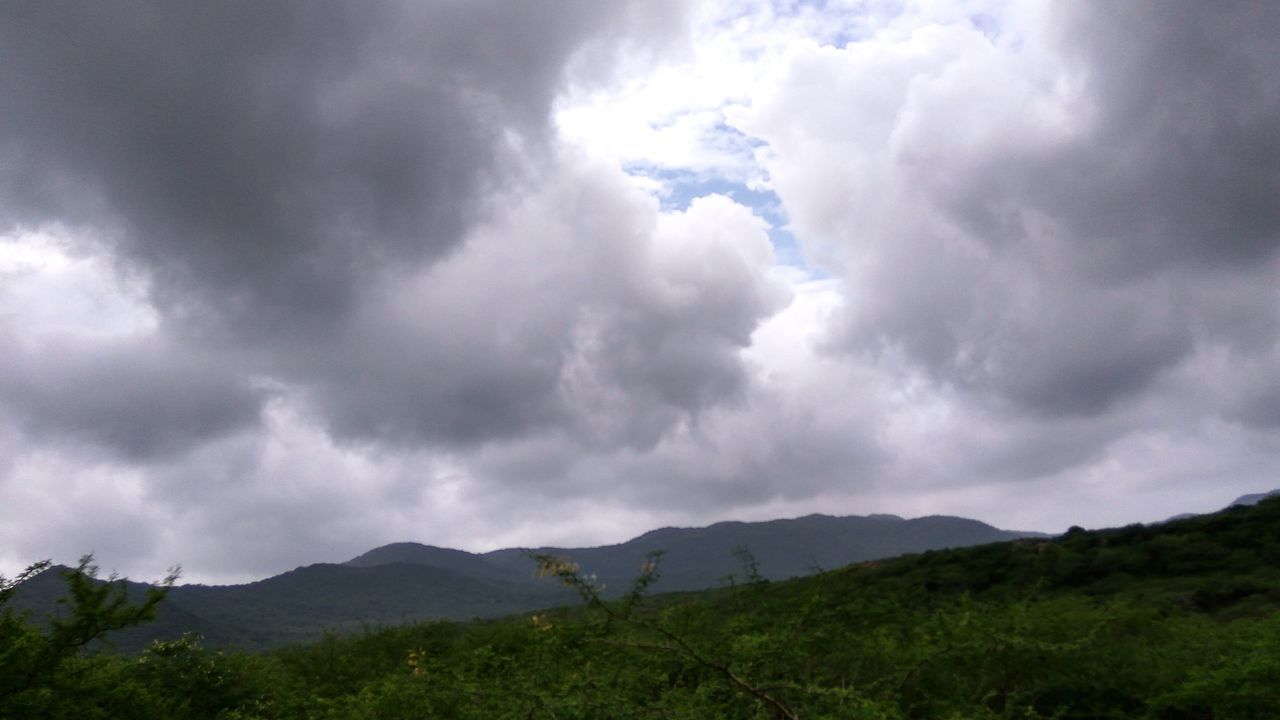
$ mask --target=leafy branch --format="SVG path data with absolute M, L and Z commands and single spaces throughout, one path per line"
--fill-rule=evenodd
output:
M 664 552 L 656 551 L 648 554 L 629 590 L 624 596 L 620 605 L 615 605 L 604 600 L 601 594 L 603 586 L 598 584 L 594 576 L 584 576 L 576 563 L 547 554 L 537 554 L 532 557 L 538 564 L 537 577 L 553 577 L 577 591 L 588 607 L 598 610 L 610 620 L 659 638 L 663 642 L 616 642 L 612 644 L 644 650 L 675 654 L 719 675 L 739 690 L 772 710 L 776 716 L 788 720 L 799 720 L 799 715 L 781 700 L 737 673 L 727 664 L 712 659 L 701 652 L 679 635 L 655 620 L 644 619 L 633 610 L 646 591 L 658 578 L 658 563 Z
M 80 559 L 78 566 L 61 573 L 69 594 L 57 602 L 70 608 L 68 613 L 48 618 L 48 630 L 43 632 L 26 622 L 26 614 L 17 614 L 10 608 L 3 608 L 0 619 L 0 664 L 7 669 L 0 679 L 0 701 L 51 681 L 61 666 L 86 646 L 110 632 L 142 624 L 154 618 L 158 607 L 178 577 L 176 568 L 156 587 L 148 588 L 146 596 L 141 603 L 130 603 L 125 582 L 113 574 L 104 583 L 97 579 L 98 566 L 92 564 L 92 556 L 86 555 Z M 51 566 L 47 560 L 29 567 L 12 581 L 0 578 L 0 607 L 8 602 L 20 585 Z

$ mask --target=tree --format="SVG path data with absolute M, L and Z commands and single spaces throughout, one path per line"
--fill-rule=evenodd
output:
M 113 631 L 142 624 L 154 618 L 158 606 L 178 577 L 176 568 L 157 586 L 148 589 L 145 598 L 139 603 L 130 603 L 125 581 L 113 574 L 104 582 L 97 579 L 98 567 L 92 564 L 92 555 L 85 555 L 76 567 L 61 572 L 69 594 L 58 602 L 66 607 L 64 612 L 50 615 L 43 626 L 31 621 L 29 612 L 18 612 L 8 604 L 22 584 L 50 568 L 48 560 L 33 564 L 11 581 L 0 576 L 0 716 L 7 716 L 4 710 L 24 706 L 23 695 L 55 687 L 65 666 L 93 643 Z

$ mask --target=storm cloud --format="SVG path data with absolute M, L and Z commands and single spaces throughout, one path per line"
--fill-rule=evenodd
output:
M 501 545 L 608 542 L 659 526 L 822 512 L 954 513 L 1030 529 L 1155 519 L 1273 487 L 1280 468 L 1280 93 L 1279 9 L 1264 3 L 910 3 L 670 2 L 170 3 L 120 2 L 9 5 L 0 24 L 0 502 L 14 509 L 0 528 L 0 570 L 43 556 L 97 550 L 105 564 L 148 575 L 179 561 L 199 580 L 247 579 L 405 539 L 480 550 Z
M 756 105 L 742 121 L 771 144 L 773 177 L 798 229 L 825 238 L 818 255 L 848 278 L 850 305 L 840 345 L 854 352 L 898 353 L 938 382 L 972 393 L 974 403 L 1004 402 L 1009 412 L 1043 417 L 1104 415 L 1134 401 L 1174 367 L 1212 346 L 1246 354 L 1258 350 L 1258 330 L 1274 322 L 1275 305 L 1266 301 L 1221 305 L 1224 278 L 1246 285 L 1229 293 L 1271 295 L 1280 222 L 1276 203 L 1280 106 L 1271 78 L 1280 68 L 1270 31 L 1276 11 L 1271 7 L 1136 3 L 1117 8 L 1086 3 L 1055 5 L 1029 29 L 1039 41 L 1035 53 L 988 36 L 978 26 L 927 27 L 900 41 L 801 50 L 767 102 Z M 868 74 L 900 74 L 881 94 L 867 96 Z M 819 78 L 835 84 L 824 99 L 800 94 Z M 820 112 L 792 116 L 782 109 L 803 102 L 819 106 Z
M 175 6 L 163 3 L 52 3 L 9 7 L 3 30 L 0 87 L 6 98 L 0 133 L 5 159 L 3 207 L 10 226 L 70 221 L 94 225 L 124 262 L 139 264 L 152 277 L 154 299 L 165 310 L 237 335 L 324 332 L 357 301 L 360 289 L 388 265 L 435 260 L 457 246 L 464 231 L 482 212 L 487 192 L 520 181 L 521 149 L 545 143 L 550 105 L 572 54 L 589 40 L 628 30 L 626 4 L 572 3 L 556 7 L 488 1 L 390 4 L 232 3 Z
M 532 180 L 523 169 L 546 149 L 550 105 L 571 57 L 582 46 L 632 31 L 636 14 L 624 4 L 534 8 L 524 3 L 378 5 L 286 3 L 174 7 L 163 3 L 49 4 L 11 8 L 3 30 L 0 88 L 6 99 L 0 130 L 6 160 L 0 200 L 8 227 L 34 230 L 61 223 L 90 228 L 78 235 L 148 281 L 149 301 L 160 312 L 162 341 L 148 347 L 108 349 L 94 362 L 131 364 L 129 381 L 103 370 L 69 369 L 72 382 L 21 378 L 28 406 L 40 405 L 33 427 L 57 426 L 61 411 L 88 415 L 99 437 L 136 454 L 162 446 L 123 406 L 157 410 L 149 420 L 169 434 L 217 435 L 227 423 L 250 420 L 255 413 L 229 407 L 251 400 L 245 392 L 202 394 L 196 385 L 216 385 L 205 377 L 180 394 L 169 386 L 187 361 L 160 369 L 161 344 L 181 353 L 219 357 L 236 373 L 270 377 L 341 375 L 336 401 L 359 417 L 332 423 L 357 435 L 400 424 L 394 404 L 364 412 L 434 376 L 452 388 L 420 402 L 454 409 L 418 426 L 451 437 L 494 432 L 546 418 L 519 397 L 530 386 L 555 385 L 559 364 L 554 347 L 533 351 L 528 371 L 507 364 L 487 372 L 465 338 L 448 337 L 455 330 L 477 334 L 486 320 L 458 296 L 417 299 L 430 304 L 387 323 L 383 282 L 399 284 L 457 250 L 472 227 L 493 213 L 493 193 L 513 192 Z M 107 389 L 122 399 L 116 417 L 100 395 Z M 61 396 L 82 398 L 81 408 L 48 396 L 55 384 Z M 505 279 L 476 276 L 473 287 Z M 195 419 L 206 399 L 208 422 Z M 422 330 L 422 312 L 438 316 Z

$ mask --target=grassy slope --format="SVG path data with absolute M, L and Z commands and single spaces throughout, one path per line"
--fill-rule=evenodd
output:
M 803 717 L 1109 717 L 1224 718 L 1273 717 L 1280 695 L 1280 500 L 1157 526 L 1074 533 L 1055 540 L 1026 540 L 864 563 L 809 578 L 725 590 L 657 596 L 634 608 L 636 622 L 621 622 L 581 608 L 469 625 L 420 625 L 280 652 L 270 657 L 288 676 L 301 678 L 340 717 L 496 717 L 769 717 L 781 712 L 734 680 L 741 680 Z
M 409 543 L 400 543 L 377 548 L 344 564 L 315 564 L 250 584 L 227 586 L 180 585 L 171 591 L 155 622 L 115 633 L 110 637 L 121 651 L 137 652 L 156 640 L 173 640 L 190 631 L 201 634 L 207 646 L 258 650 L 317 639 L 327 630 L 359 631 L 365 625 L 381 626 L 427 619 L 470 620 L 533 610 L 573 598 L 553 585 L 535 582 L 527 552 L 512 548 L 482 555 Z M 762 575 L 780 580 L 854 562 L 941 547 L 958 547 L 1020 536 L 970 519 L 939 517 L 906 520 L 890 516 L 840 518 L 816 515 L 801 518 L 758 523 L 724 522 L 705 528 L 665 528 L 615 546 L 547 551 L 570 557 L 608 586 L 606 594 L 625 588 L 650 550 L 667 550 L 659 591 L 712 588 L 740 569 L 734 547 L 752 548 Z M 14 604 L 42 615 L 54 609 L 64 589 L 58 571 L 37 577 L 23 587 Z M 145 597 L 145 585 L 129 583 L 131 598 Z
M 1156 526 L 1073 533 L 1054 540 L 1023 540 L 866 563 L 791 581 L 649 597 L 634 603 L 571 607 L 489 621 L 415 624 L 253 655 L 218 653 L 185 642 L 158 648 L 137 659 L 104 657 L 85 661 L 74 681 L 39 702 L 79 703 L 67 717 L 86 717 L 83 707 L 127 707 L 132 717 L 201 718 L 771 718 L 1272 718 L 1280 704 L 1280 498 L 1257 505 Z M 32 704 L 26 715 L 57 717 L 51 705 Z

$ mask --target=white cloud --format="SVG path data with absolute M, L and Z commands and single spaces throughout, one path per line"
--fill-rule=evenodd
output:
M 159 318 L 147 302 L 145 286 L 138 277 L 131 277 L 112 265 L 109 257 L 76 249 L 77 243 L 68 229 L 51 228 L 40 232 L 16 232 L 0 237 L 0 315 L 0 333 L 28 339 L 55 336 L 90 336 L 104 338 L 150 333 L 155 330 Z
M 1120 523 L 1206 509 L 1274 483 L 1280 415 L 1280 274 L 1274 206 L 1276 101 L 1262 79 L 1275 42 L 1247 12 L 1200 23 L 1193 7 L 1098 14 L 1103 5 L 1006 2 L 720 2 L 668 6 L 646 23 L 643 4 L 613 9 L 585 2 L 577 25 L 520 5 L 520 21 L 556 28 L 555 37 L 513 31 L 460 7 L 422 5 L 422 19 L 440 11 L 438 58 L 390 42 L 374 63 L 317 46 L 347 80 L 330 87 L 303 54 L 282 59 L 299 107 L 341 96 L 345 111 L 299 134 L 286 101 L 242 135 L 211 125 L 208 186 L 135 141 L 151 120 L 113 106 L 120 122 L 83 135 L 23 114 L 0 131 L 58 158 L 46 167 L 26 154 L 22 170 L 53 185 L 20 183 L 0 172 L 0 222 L 76 229 L 4 235 L 0 254 L 0 503 L 19 519 L 0 528 L 0 570 L 52 553 L 62 561 L 95 549 L 105 565 L 150 578 L 178 560 L 193 580 L 249 579 L 305 562 L 345 559 L 384 541 L 413 540 L 480 550 L 506 545 L 612 543 L 656 526 L 820 512 L 956 513 L 1031 530 Z M 327 32 L 348 42 L 388 32 L 396 17 L 355 25 L 325 17 Z M 64 191 L 106 181 L 99 215 Z M 495 41 L 453 47 L 449 22 Z M 792 236 L 810 267 L 783 265 L 791 250 L 770 245 Z M 0 87 L 33 94 L 27 75 L 0 74 Z M 187 69 L 194 81 L 239 84 L 199 66 Z M 71 92 L 46 101 L 80 108 L 87 100 Z M 414 76 L 424 58 L 445 75 Z

